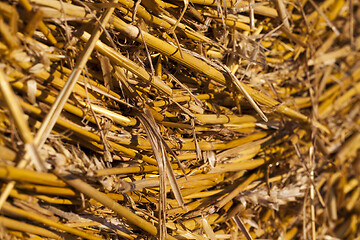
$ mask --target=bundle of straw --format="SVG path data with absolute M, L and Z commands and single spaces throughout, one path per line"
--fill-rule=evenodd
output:
M 0 174 L 0 216 L 1 239 L 259 239 L 360 239 L 360 63 L 360 30 L 360 0 L 289 0 L 230 1 L 200 0 L 119 0 L 107 1 L 9 0 L 0 2 Z

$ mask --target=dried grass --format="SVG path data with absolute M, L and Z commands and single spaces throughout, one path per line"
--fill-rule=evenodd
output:
M 1 210 L 0 225 L 1 239 L 212 239 L 359 239 L 360 225 L 360 102 L 360 33 L 357 27 L 360 23 L 360 2 L 356 0 L 227 1 L 199 0 L 145 0 L 141 1 L 121 0 L 111 2 L 40 0 L 12 0 L 0 2 L 0 156 Z

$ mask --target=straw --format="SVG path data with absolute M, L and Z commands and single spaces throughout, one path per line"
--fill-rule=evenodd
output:
M 86 239 L 143 239 L 148 238 L 171 239 L 316 239 L 320 238 L 357 239 L 359 235 L 358 200 L 360 195 L 358 175 L 359 169 L 359 94 L 360 90 L 359 39 L 357 32 L 359 3 L 353 0 L 295 1 L 240 1 L 194 0 L 190 1 L 148 0 L 124 0 L 105 2 L 42 0 L 0 2 L 0 63 L 2 72 L 0 78 L 0 171 L 2 215 L 2 237 L 29 239 L 80 237 Z

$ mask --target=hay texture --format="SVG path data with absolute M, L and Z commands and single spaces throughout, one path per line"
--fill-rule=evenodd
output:
M 117 0 L 109 1 L 87 0 L 6 0 L 0 2 L 0 229 L 1 239 L 219 239 L 360 239 L 360 27 L 360 0 L 251 0 L 247 1 L 237 0 Z

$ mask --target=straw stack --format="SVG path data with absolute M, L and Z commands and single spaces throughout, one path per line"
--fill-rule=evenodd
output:
M 0 2 L 0 183 L 1 239 L 301 239 L 360 239 L 360 31 L 360 0 L 223 1 L 207 0 L 124 0 L 102 1 L 14 0 Z

